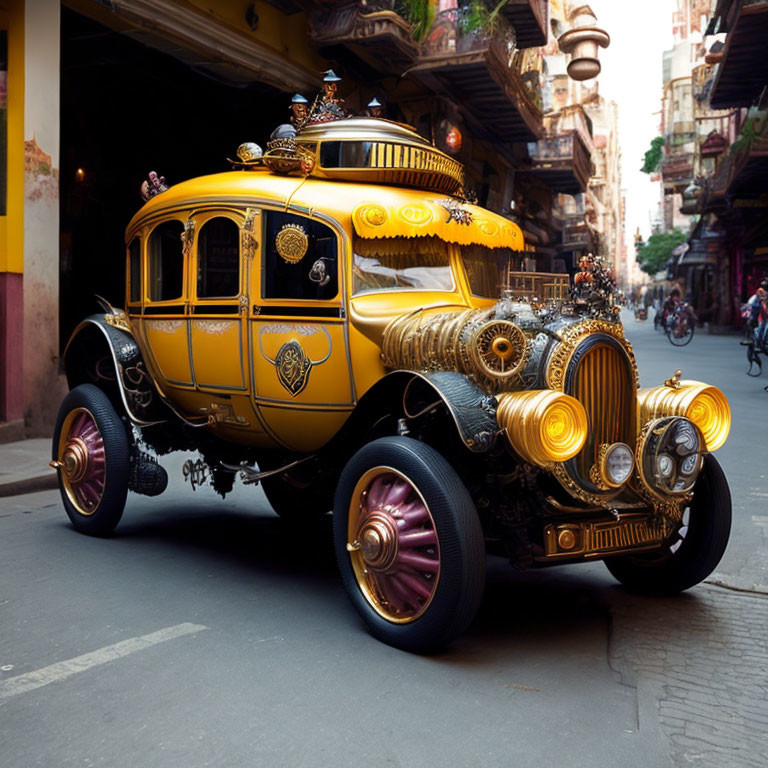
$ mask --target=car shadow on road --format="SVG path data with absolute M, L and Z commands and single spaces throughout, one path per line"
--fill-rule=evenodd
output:
M 235 508 L 221 509 L 214 501 L 211 506 L 198 505 L 192 509 L 182 503 L 165 504 L 161 513 L 143 510 L 126 515 L 114 536 L 108 542 L 113 557 L 156 563 L 158 568 L 171 561 L 176 574 L 188 566 L 191 572 L 218 572 L 240 585 L 264 586 L 265 581 L 288 590 L 302 590 L 310 584 L 316 600 L 326 600 L 335 609 L 345 602 L 335 560 L 330 515 L 297 523 L 285 521 L 268 512 L 245 513 Z M 524 571 L 515 570 L 503 558 L 489 557 L 485 592 L 476 619 L 462 638 L 431 658 L 442 663 L 467 666 L 492 664 L 508 655 L 536 651 L 536 655 L 562 655 L 564 648 L 581 649 L 597 641 L 607 654 L 614 615 L 627 624 L 636 612 L 652 619 L 656 605 L 660 616 L 677 612 L 683 621 L 687 612 L 701 621 L 704 608 L 694 592 L 677 598 L 646 598 L 626 592 L 615 583 L 600 563 Z M 347 609 L 351 627 L 358 623 L 351 606 Z

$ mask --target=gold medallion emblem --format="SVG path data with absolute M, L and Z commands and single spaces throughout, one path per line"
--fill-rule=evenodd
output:
M 305 230 L 301 225 L 293 224 L 285 224 L 277 234 L 275 240 L 275 246 L 278 253 L 287 263 L 298 263 L 305 255 L 309 246 L 309 240 Z
M 283 387 L 289 391 L 292 396 L 296 396 L 302 392 L 306 386 L 312 366 L 312 362 L 297 341 L 291 340 L 281 346 L 274 361 L 279 381 Z

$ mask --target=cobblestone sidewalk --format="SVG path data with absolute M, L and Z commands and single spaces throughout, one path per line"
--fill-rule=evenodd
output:
M 662 731 L 668 741 L 671 759 L 675 766 L 695 765 L 704 768 L 748 767 L 763 768 L 768 765 L 768 595 L 741 593 L 711 585 L 704 585 L 674 599 L 654 599 L 631 596 L 624 592 L 612 604 L 613 623 L 609 651 L 610 663 L 623 682 L 637 687 L 639 696 L 652 697 L 650 701 L 639 701 L 639 708 L 655 711 Z

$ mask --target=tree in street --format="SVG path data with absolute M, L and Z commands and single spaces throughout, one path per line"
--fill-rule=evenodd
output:
M 671 258 L 673 250 L 687 240 L 687 235 L 681 228 L 676 228 L 673 232 L 661 233 L 651 235 L 646 243 L 638 249 L 636 259 L 641 269 L 649 275 L 653 275 L 666 268 L 667 261 Z

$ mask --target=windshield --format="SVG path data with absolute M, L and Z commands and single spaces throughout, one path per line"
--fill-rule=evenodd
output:
M 451 292 L 456 288 L 450 266 L 450 245 L 436 237 L 363 239 L 356 237 L 354 243 L 353 280 L 353 295 L 382 291 L 418 290 Z
M 476 296 L 491 298 L 500 298 L 504 289 L 511 287 L 513 273 L 520 271 L 522 266 L 523 253 L 504 248 L 498 248 L 492 249 L 485 246 L 474 244 L 460 247 L 463 262 L 472 294 Z

